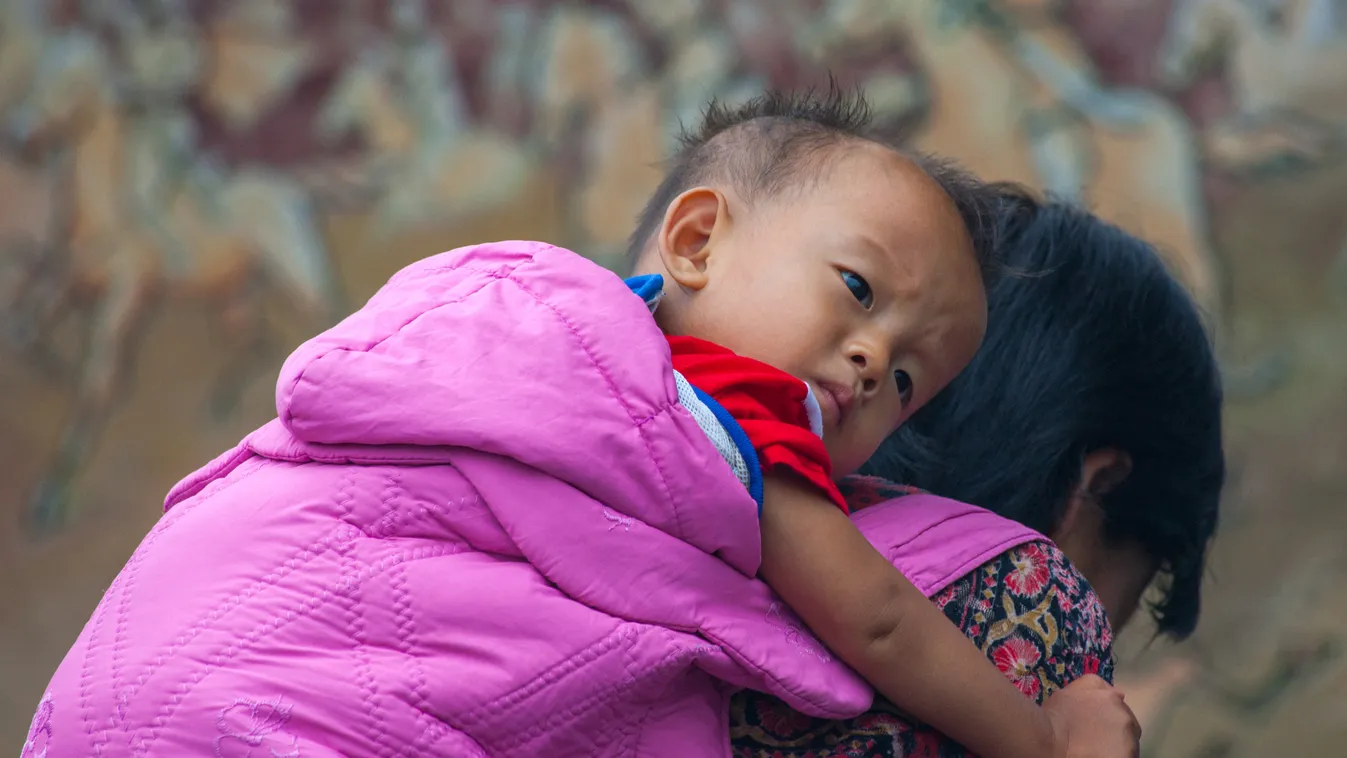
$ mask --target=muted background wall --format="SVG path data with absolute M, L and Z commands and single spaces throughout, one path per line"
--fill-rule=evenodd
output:
M 644 0 L 588 2 L 269 0 L 96 2 L 0 0 L 0 633 L 0 752 L 18 753 L 41 689 L 110 581 L 155 519 L 167 487 L 272 416 L 271 381 L 289 348 L 358 305 L 403 264 L 463 243 L 505 238 L 544 238 L 612 263 L 681 120 L 692 121 L 707 98 L 742 99 L 766 88 L 824 84 L 829 74 L 867 89 L 881 119 L 907 130 L 915 147 L 954 156 L 988 179 L 1014 179 L 1077 199 L 1157 244 L 1208 310 L 1229 375 L 1228 446 L 1233 473 L 1199 633 L 1183 646 L 1151 641 L 1144 626 L 1123 637 L 1120 675 L 1147 727 L 1147 754 L 1175 758 L 1343 754 L 1347 733 L 1347 244 L 1347 4 L 1339 0 Z

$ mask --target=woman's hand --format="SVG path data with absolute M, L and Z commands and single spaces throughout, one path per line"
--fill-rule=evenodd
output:
M 1048 698 L 1043 704 L 1053 728 L 1055 739 L 1054 758 L 1137 758 L 1140 753 L 1141 727 L 1134 714 L 1124 701 L 1123 693 L 1097 676 L 1088 675 L 1074 681 Z

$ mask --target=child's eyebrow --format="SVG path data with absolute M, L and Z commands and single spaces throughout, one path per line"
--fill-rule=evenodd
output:
M 860 245 L 875 262 L 879 269 L 873 273 L 878 281 L 871 281 L 872 286 L 877 284 L 882 286 L 894 295 L 902 297 L 912 297 L 918 292 L 922 277 L 912 256 L 920 254 L 913 250 L 900 248 L 887 248 L 867 238 Z
M 849 247 L 860 250 L 869 255 L 881 259 L 892 260 L 893 256 L 891 251 L 867 234 L 859 232 L 847 232 L 845 239 Z

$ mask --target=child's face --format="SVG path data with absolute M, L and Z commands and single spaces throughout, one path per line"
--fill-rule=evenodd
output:
M 980 270 L 961 218 L 943 190 L 914 164 L 882 146 L 866 143 L 837 150 L 837 161 L 815 185 L 756 204 L 750 212 L 732 192 L 710 189 L 688 190 L 671 205 L 657 240 L 669 290 L 658 314 L 665 331 L 704 338 L 808 381 L 823 408 L 824 440 L 838 476 L 857 470 L 899 424 L 953 379 L 978 350 L 986 326 L 986 300 Z

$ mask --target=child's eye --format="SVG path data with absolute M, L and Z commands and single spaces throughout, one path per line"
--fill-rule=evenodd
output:
M 841 274 L 845 284 L 856 299 L 867 309 L 872 307 L 874 298 L 870 285 L 859 275 L 852 272 L 843 270 Z
M 895 373 L 895 379 L 897 387 L 901 397 L 901 401 L 904 406 L 908 405 L 911 400 L 913 392 L 913 383 L 910 376 L 907 372 L 898 369 Z

